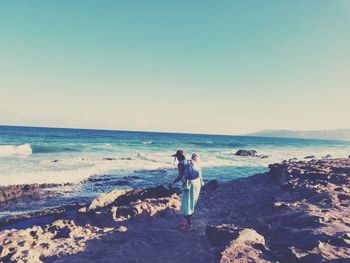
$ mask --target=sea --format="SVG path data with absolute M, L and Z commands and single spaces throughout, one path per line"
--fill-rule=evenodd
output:
M 201 156 L 201 162 L 205 182 L 214 179 L 223 182 L 268 171 L 268 164 L 278 162 L 292 158 L 304 159 L 307 155 L 322 158 L 328 155 L 334 157 L 348 157 L 350 153 L 350 141 L 337 141 L 237 136 L 148 132 L 101 130 L 0 126 L 0 185 L 7 185 L 41 183 L 53 183 L 66 184 L 54 189 L 59 193 L 59 197 L 36 201 L 26 201 L 22 203 L 17 203 L 5 208 L 0 209 L 0 217 L 35 211 L 42 209 L 69 204 L 88 203 L 99 194 L 116 188 L 125 189 L 138 187 L 142 188 L 170 183 L 177 175 L 177 164 L 172 156 L 178 149 L 184 150 L 189 157 L 194 151 Z M 235 156 L 235 152 L 240 149 L 256 150 L 259 155 L 266 155 L 267 158 Z

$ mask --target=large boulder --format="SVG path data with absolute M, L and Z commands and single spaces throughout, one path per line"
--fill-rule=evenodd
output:
M 258 151 L 252 150 L 239 150 L 234 154 L 237 156 L 246 156 L 244 157 L 248 156 L 252 157 L 256 156 L 257 152 Z

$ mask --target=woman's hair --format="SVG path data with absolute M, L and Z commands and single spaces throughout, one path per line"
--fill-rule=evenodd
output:
M 182 150 L 177 150 L 177 152 L 172 156 L 175 157 L 178 161 L 182 161 L 186 159 L 186 156 L 184 151 Z

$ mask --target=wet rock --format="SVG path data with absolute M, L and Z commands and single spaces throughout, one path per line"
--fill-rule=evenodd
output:
M 267 155 L 257 155 L 254 157 L 258 157 L 264 159 L 269 158 L 269 156 Z
M 53 188 L 64 186 L 64 184 L 24 184 L 22 185 L 18 185 L 0 186 L 0 207 L 6 207 L 14 202 L 18 202 L 23 201 L 28 199 L 33 200 L 39 200 L 49 198 L 56 197 L 61 194 Z
M 114 184 L 120 186 L 125 186 L 130 185 L 129 181 L 125 180 L 119 180 Z
M 124 160 L 131 161 L 133 159 L 129 157 L 125 157 L 127 158 L 120 158 L 120 160 Z
M 138 176 L 124 176 L 123 179 L 127 180 L 142 179 L 142 177 Z
M 234 154 L 237 156 L 249 156 L 253 157 L 256 156 L 257 152 L 258 151 L 252 150 L 239 150 Z
M 82 182 L 106 182 L 112 180 L 112 177 L 107 175 L 103 175 L 105 176 L 95 176 L 91 177 L 84 181 Z
M 304 157 L 304 159 L 312 159 L 317 158 L 313 155 L 308 156 Z
M 114 160 L 118 160 L 116 158 L 108 157 L 104 158 L 101 159 L 111 161 Z

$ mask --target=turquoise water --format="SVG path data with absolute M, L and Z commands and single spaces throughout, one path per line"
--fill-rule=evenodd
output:
M 39 203 L 21 204 L 11 208 L 11 212 L 16 211 L 33 210 L 59 203 L 84 202 L 89 200 L 101 192 L 107 191 L 114 188 L 143 187 L 170 182 L 176 175 L 176 170 L 171 155 L 178 149 L 184 149 L 187 153 L 196 152 L 201 155 L 205 180 L 215 179 L 225 181 L 267 171 L 267 164 L 295 157 L 301 159 L 309 155 L 314 155 L 320 159 L 328 154 L 334 157 L 347 157 L 350 152 L 350 143 L 341 141 L 331 141 L 232 136 L 140 132 L 69 129 L 18 127 L 0 126 L 0 184 L 4 185 L 28 183 L 61 183 L 70 182 L 75 184 L 60 189 L 64 194 L 59 201 L 44 201 Z M 266 159 L 234 156 L 237 149 L 252 149 L 257 150 L 258 154 L 269 155 Z M 80 183 L 92 176 L 99 179 L 94 182 Z M 120 181 L 124 181 L 123 186 L 118 185 Z M 125 179 L 126 175 L 133 178 Z

